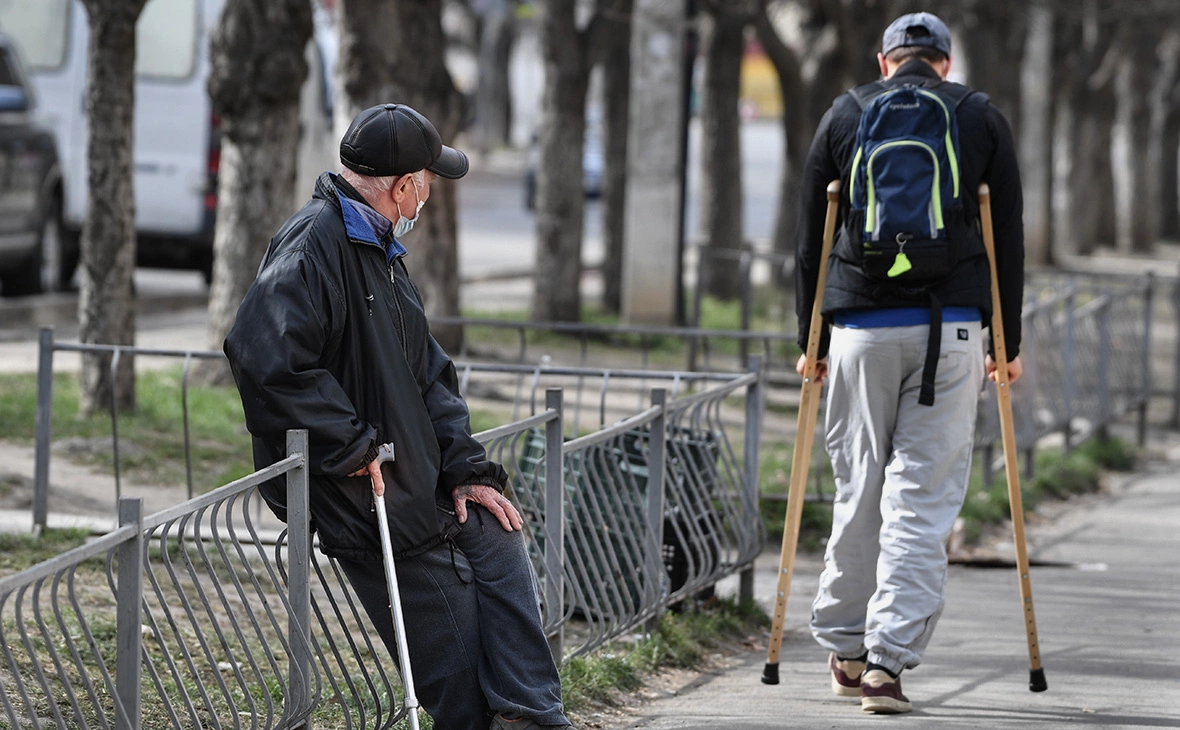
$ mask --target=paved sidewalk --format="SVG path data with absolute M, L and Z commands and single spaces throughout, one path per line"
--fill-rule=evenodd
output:
M 1180 458 L 1174 453 L 1166 462 L 1154 462 L 1104 495 L 1088 497 L 1047 524 L 1029 525 L 1032 590 L 1049 691 L 1035 694 L 1028 691 L 1028 662 L 1016 570 L 951 566 L 946 609 L 921 667 L 903 674 L 904 691 L 914 704 L 913 713 L 893 717 L 863 714 L 856 699 L 838 698 L 830 692 L 825 653 L 812 639 L 805 626 L 821 565 L 813 555 L 799 562 L 790 597 L 778 686 L 760 683 L 766 645 L 734 659 L 726 668 L 705 674 L 676 693 L 642 706 L 642 717 L 626 727 L 660 730 L 840 728 L 879 724 L 917 728 L 1180 728 Z M 778 552 L 764 554 L 757 562 L 756 592 L 760 601 L 772 608 Z

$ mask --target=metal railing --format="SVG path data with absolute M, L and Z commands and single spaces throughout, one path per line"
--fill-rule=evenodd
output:
M 1049 435 L 1060 434 L 1062 444 L 1067 450 L 1089 437 L 1104 433 L 1119 419 L 1135 414 L 1137 442 L 1145 444 L 1148 406 L 1152 398 L 1153 312 L 1155 277 L 1073 277 L 1033 275 L 1027 281 L 1029 303 L 1024 308 L 1021 357 L 1025 374 L 1012 386 L 1013 415 L 1018 447 L 1026 455 L 1025 471 L 1031 475 L 1035 447 Z M 985 480 L 991 481 L 1000 435 L 994 388 L 988 387 L 983 390 L 975 446 L 982 451 Z
M 398 679 L 385 669 L 396 665 L 383 645 L 373 643 L 368 620 L 335 562 L 312 554 L 306 509 L 305 437 L 296 437 L 286 461 L 144 519 L 140 500 L 120 500 L 121 527 L 109 535 L 0 582 L 0 638 L 5 648 L 0 704 L 14 727 L 37 727 L 47 721 L 62 727 L 318 727 L 392 727 L 402 715 Z M 601 379 L 605 383 L 641 382 L 625 399 L 646 390 L 649 405 L 611 425 L 565 441 L 561 389 L 546 388 L 545 409 L 476 436 L 509 471 L 512 489 L 526 516 L 526 541 L 541 588 L 543 622 L 556 660 L 590 651 L 657 618 L 666 607 L 690 598 L 725 577 L 740 572 L 742 596 L 753 598 L 752 563 L 764 542 L 756 497 L 762 387 L 760 373 L 728 375 L 564 370 L 528 375 L 535 384 L 550 378 Z M 287 529 L 253 507 L 258 484 L 292 471 Z M 741 459 L 733 448 L 733 422 L 741 425 Z M 682 396 L 669 400 L 663 386 L 671 383 Z
M 171 509 L 145 518 L 140 499 L 123 499 L 119 505 L 120 526 L 111 533 L 0 581 L 0 673 L 0 709 L 12 727 L 106 728 L 173 727 L 304 727 L 321 689 L 309 636 L 311 599 L 305 434 L 295 434 L 289 439 L 289 456 L 275 465 Z M 280 544 L 286 548 L 286 575 L 280 578 L 281 563 L 265 547 L 243 501 L 260 483 L 286 476 L 292 532 Z

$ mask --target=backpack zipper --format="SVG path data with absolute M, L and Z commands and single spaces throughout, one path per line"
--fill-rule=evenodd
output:
M 940 168 L 935 150 L 927 144 L 913 140 L 895 140 L 878 146 L 869 157 L 866 172 L 867 186 L 866 225 L 865 232 L 871 234 L 877 231 L 875 190 L 872 173 L 873 162 L 878 153 L 886 149 L 902 146 L 915 146 L 928 151 L 933 161 L 934 175 L 932 190 L 932 202 L 935 229 L 931 233 L 932 237 L 936 236 L 938 231 L 944 228 L 942 213 L 940 182 Z
M 944 101 L 935 93 L 924 89 L 911 87 L 903 87 L 933 99 L 943 110 L 946 123 L 944 144 L 947 150 L 947 154 L 952 176 L 953 195 L 956 199 L 960 197 L 960 175 L 958 162 L 950 131 L 950 111 Z M 854 200 L 857 171 L 863 155 L 863 147 L 858 147 L 852 164 L 849 191 L 849 198 L 850 202 Z M 881 96 L 894 94 L 904 89 L 895 89 L 884 92 Z

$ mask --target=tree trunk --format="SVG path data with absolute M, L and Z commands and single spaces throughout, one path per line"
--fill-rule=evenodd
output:
M 1124 23 L 1120 46 L 1122 50 L 1116 74 L 1117 115 L 1119 132 L 1117 149 L 1125 158 L 1126 164 L 1118 166 L 1124 173 L 1122 180 L 1116 180 L 1119 195 L 1117 247 L 1122 251 L 1148 253 L 1154 250 L 1158 207 L 1157 165 L 1150 155 L 1152 128 L 1150 100 L 1156 49 L 1160 33 L 1155 23 L 1138 19 Z
M 799 216 L 799 199 L 803 167 L 814 131 L 807 96 L 804 92 L 800 59 L 795 50 L 785 44 L 777 31 L 768 9 L 755 22 L 758 39 L 777 73 L 780 92 L 783 102 L 782 126 L 784 138 L 783 167 L 779 183 L 779 200 L 772 237 L 771 246 L 774 252 L 788 254 L 795 251 Z M 777 287 L 786 288 L 794 283 L 788 271 L 776 267 L 772 272 L 772 281 Z
M 379 103 L 406 103 L 427 117 L 435 125 L 445 144 L 453 144 L 463 118 L 464 101 L 445 66 L 446 45 L 441 22 L 442 0 L 391 3 L 386 0 L 339 0 L 338 13 L 339 50 L 337 73 L 336 125 L 339 138 L 357 112 Z M 407 262 L 424 300 L 428 317 L 457 316 L 460 312 L 455 183 L 439 179 L 432 187 L 430 203 L 423 208 L 419 223 L 404 243 L 410 252 Z M 456 327 L 435 327 L 431 331 L 446 350 L 457 351 L 462 345 L 462 330 Z
M 1088 256 L 1101 244 L 1112 244 L 1114 240 L 1114 190 L 1111 154 L 1115 104 L 1112 80 L 1116 50 L 1113 46 L 1113 24 L 1101 18 L 1097 1 L 1088 0 L 1077 13 L 1064 15 L 1060 35 L 1060 47 L 1066 50 L 1059 62 L 1061 98 L 1058 112 L 1062 117 L 1058 126 L 1064 136 L 1058 146 L 1068 151 L 1056 174 L 1055 192 L 1064 198 L 1059 214 L 1055 218 L 1055 247 L 1063 253 Z
M 739 102 L 741 65 L 744 47 L 743 31 L 750 18 L 718 3 L 704 3 L 705 12 L 701 18 L 704 61 L 703 99 L 701 106 L 701 230 L 704 237 L 700 254 L 706 258 L 701 269 L 703 281 L 697 283 L 706 294 L 723 299 L 734 299 L 740 296 L 743 284 L 738 258 L 731 253 L 744 249 Z
M 479 41 L 479 63 L 475 110 L 477 147 L 481 154 L 486 154 L 491 150 L 508 143 L 510 137 L 511 99 L 509 79 L 509 64 L 511 52 L 517 33 L 515 3 L 508 0 L 490 0 L 481 14 L 481 29 Z
M 1024 200 L 1026 263 L 1045 266 L 1052 264 L 1051 237 L 1052 206 L 1053 95 L 1053 10 L 1047 1 L 1032 3 L 1029 8 L 1027 39 L 1021 81 L 1021 135 L 1018 140 Z
M 1026 42 L 1028 6 L 1026 2 L 998 2 L 994 0 L 965 0 L 958 25 L 962 30 L 962 51 L 957 51 L 952 55 L 963 58 L 968 85 L 988 94 L 992 102 L 1012 124 L 1015 137 L 1019 140 L 1022 136 L 1019 127 L 1022 119 L 1021 98 L 1021 71 Z M 955 17 L 943 17 L 947 22 L 955 24 Z
M 84 0 L 89 22 L 88 71 L 86 103 L 87 124 L 88 200 L 81 244 L 79 312 L 80 341 L 91 344 L 133 345 L 135 340 L 135 318 L 133 284 L 136 239 L 133 176 L 133 150 L 135 25 L 146 0 Z M 135 386 L 133 358 L 122 357 L 112 380 L 109 356 L 89 355 L 82 358 L 80 410 L 84 416 L 115 407 L 124 412 L 135 408 Z
M 1160 71 L 1153 99 L 1153 139 L 1159 147 L 1151 153 L 1149 159 L 1156 160 L 1159 197 L 1157 223 L 1159 237 L 1173 241 L 1180 238 L 1180 203 L 1178 187 L 1178 157 L 1180 153 L 1180 33 L 1172 28 L 1160 46 Z
M 308 72 L 304 52 L 312 32 L 312 12 L 309 0 L 229 0 L 211 40 L 211 73 L 208 85 L 213 107 L 221 121 L 221 155 L 217 217 L 215 229 L 213 275 L 210 289 L 208 346 L 219 351 L 270 240 L 291 212 L 295 183 L 300 120 L 299 113 L 300 90 Z M 202 361 L 194 372 L 200 382 L 229 383 L 229 369 L 219 361 Z
M 616 315 L 622 311 L 622 293 L 629 110 L 630 106 L 631 38 L 633 0 L 618 0 L 605 18 L 608 24 L 605 32 L 606 44 L 602 58 L 604 171 L 602 183 L 601 203 L 604 255 L 602 275 L 603 287 L 603 309 Z
M 581 262 L 584 216 L 582 155 L 585 126 L 585 104 L 588 81 L 585 42 L 576 25 L 577 0 L 548 0 L 537 7 L 545 75 L 538 143 L 540 163 L 537 171 L 535 287 L 531 309 L 533 319 L 541 321 L 580 321 Z

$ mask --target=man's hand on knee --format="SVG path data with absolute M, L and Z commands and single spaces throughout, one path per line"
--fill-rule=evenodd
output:
M 495 516 L 505 530 L 510 531 L 522 529 L 523 519 L 520 513 L 510 501 L 493 487 L 480 484 L 469 484 L 456 487 L 452 492 L 456 514 L 461 524 L 466 522 L 467 516 L 467 502 L 473 502 L 484 507 Z

